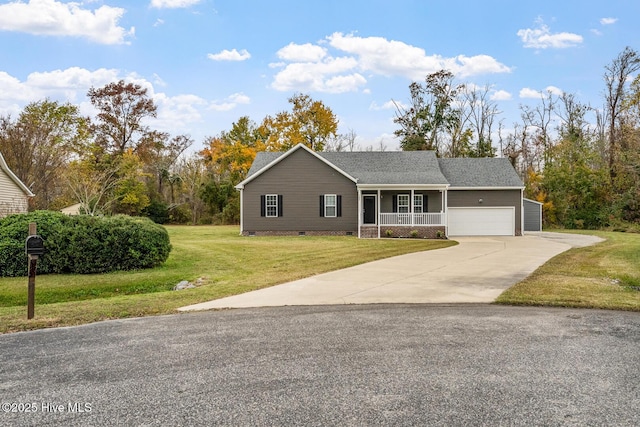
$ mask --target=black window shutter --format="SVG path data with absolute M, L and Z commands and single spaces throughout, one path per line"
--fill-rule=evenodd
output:
M 266 197 L 265 195 L 261 195 L 260 198 L 260 207 L 261 217 L 265 217 L 266 215 Z
M 342 215 L 342 197 L 341 195 L 337 195 L 336 197 L 337 201 L 336 202 L 337 206 L 336 209 L 337 213 L 337 217 L 341 217 Z
M 324 195 L 320 195 L 319 198 L 319 211 L 320 217 L 324 217 Z
M 283 215 L 283 197 L 282 195 L 278 195 L 277 197 L 278 207 L 278 217 L 282 217 Z
M 428 195 L 424 194 L 426 195 L 423 195 L 423 211 L 424 213 L 428 212 Z
M 393 195 L 392 202 L 392 211 L 393 213 L 397 213 L 398 211 L 398 197 L 397 195 Z

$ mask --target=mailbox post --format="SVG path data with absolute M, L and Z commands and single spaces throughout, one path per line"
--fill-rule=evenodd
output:
M 44 255 L 44 241 L 40 236 L 36 234 L 36 223 L 29 223 L 29 235 L 26 240 L 25 245 L 26 255 L 27 253 L 29 261 L 28 274 L 28 296 L 27 319 L 33 319 L 34 315 L 35 297 L 35 281 L 37 266 L 37 261 L 40 255 Z

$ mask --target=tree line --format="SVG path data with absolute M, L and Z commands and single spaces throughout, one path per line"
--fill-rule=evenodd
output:
M 542 94 L 537 105 L 519 105 L 520 118 L 508 128 L 500 118 L 497 104 L 489 96 L 490 88 L 455 82 L 455 76 L 445 69 L 428 75 L 423 83 L 414 82 L 409 86 L 410 102 L 408 106 L 397 103 L 395 122 L 400 126 L 396 132 L 403 150 L 434 150 L 442 157 L 492 157 L 497 154 L 508 158 L 525 183 L 525 196 L 542 203 L 546 225 L 574 228 L 595 228 L 609 226 L 625 229 L 640 229 L 640 74 L 640 54 L 628 46 L 604 67 L 602 106 L 594 106 L 580 102 L 576 95 L 568 93 L 557 94 L 550 91 Z
M 353 130 L 339 135 L 337 118 L 329 107 L 305 94 L 295 94 L 289 98 L 290 110 L 267 116 L 258 124 L 246 116 L 240 117 L 230 128 L 204 140 L 204 148 L 197 153 L 186 154 L 193 141 L 189 135 L 171 135 L 153 128 L 157 107 L 142 85 L 121 81 L 88 90 L 87 96 L 97 113 L 93 118 L 82 116 L 77 106 L 47 99 L 28 104 L 17 117 L 0 116 L 0 150 L 11 169 L 36 195 L 30 202 L 30 210 L 48 209 L 55 210 L 80 202 L 82 212 L 92 215 L 108 215 L 118 213 L 149 217 L 159 223 L 239 223 L 239 196 L 233 187 L 245 178 L 257 151 L 284 151 L 301 142 L 315 151 L 354 151 L 362 149 Z M 628 46 L 604 68 L 603 106 L 593 106 L 581 103 L 574 94 L 545 92 L 536 105 L 520 105 L 520 119 L 506 127 L 496 101 L 491 99 L 491 87 L 459 83 L 451 71 L 443 70 L 427 75 L 424 81 L 409 84 L 409 105 L 396 102 L 396 132 L 402 150 L 434 150 L 440 157 L 507 157 L 525 182 L 527 197 L 543 203 L 545 222 L 549 225 L 579 228 L 640 224 L 640 76 L 634 76 L 640 69 L 640 55 Z
M 78 106 L 46 99 L 28 104 L 17 117 L 0 116 L 0 150 L 10 168 L 36 195 L 30 201 L 29 210 L 58 210 L 79 202 L 81 212 L 90 215 L 124 214 L 149 217 L 158 223 L 237 223 L 239 219 L 239 201 L 234 186 L 245 177 L 257 152 L 265 150 L 284 151 L 301 142 L 318 151 L 339 146 L 342 137 L 337 134 L 338 121 L 330 108 L 304 94 L 296 94 L 289 99 L 292 109 L 265 118 L 259 126 L 247 117 L 241 117 L 229 130 L 204 140 L 205 148 L 198 153 L 186 154 L 193 141 L 189 135 L 171 135 L 153 128 L 153 120 L 157 114 L 157 107 L 143 86 L 121 80 L 98 88 L 90 88 L 87 95 L 97 114 L 92 118 L 81 115 Z

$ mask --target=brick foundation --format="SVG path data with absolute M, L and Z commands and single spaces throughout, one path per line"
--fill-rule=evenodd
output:
M 425 238 L 430 239 L 445 238 L 445 226 L 426 226 L 382 226 L 380 230 L 380 238 Z M 378 234 L 377 227 L 361 227 L 361 238 L 377 238 Z M 391 230 L 389 235 L 386 230 Z M 440 232 L 441 236 L 438 236 L 438 232 Z
M 268 231 L 252 231 L 249 230 L 241 232 L 243 236 L 341 236 L 350 235 L 357 236 L 357 230 L 350 231 L 342 230 L 338 231 L 330 230 L 324 230 L 316 231 L 318 230 L 306 231 L 276 231 L 272 230 Z
M 362 226 L 360 230 L 360 237 L 363 238 L 377 238 L 378 236 L 378 230 L 377 226 Z
M 387 226 L 380 229 L 380 237 L 385 238 L 413 238 L 440 239 L 445 238 L 445 226 L 413 226 Z M 357 231 L 338 230 L 340 231 L 328 230 L 296 231 L 278 231 L 272 230 L 258 231 L 244 230 L 242 236 L 341 236 L 350 235 L 357 236 Z M 378 230 L 377 226 L 363 226 L 360 230 L 360 238 L 378 238 Z M 387 235 L 387 230 L 391 230 L 391 235 Z M 441 236 L 437 235 L 440 230 Z

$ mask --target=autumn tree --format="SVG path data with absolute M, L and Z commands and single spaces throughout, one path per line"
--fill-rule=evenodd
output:
M 31 209 L 61 209 L 65 203 L 64 196 L 66 188 L 61 179 L 66 167 L 75 153 L 82 152 L 88 141 L 88 119 L 81 116 L 78 107 L 70 104 L 63 104 L 48 100 L 30 103 L 25 107 L 16 120 L 12 120 L 11 117 L 0 117 L 0 151 L 11 168 L 21 181 L 30 187 L 35 196 L 31 201 Z
M 464 135 L 464 130 L 460 130 L 460 112 L 456 109 L 455 102 L 459 92 L 464 87 L 454 83 L 454 74 L 447 70 L 440 71 L 427 75 L 424 84 L 414 82 L 410 84 L 410 104 L 407 108 L 396 102 L 396 116 L 393 121 L 401 127 L 393 133 L 400 138 L 400 144 L 403 150 L 435 150 L 438 155 L 446 149 L 445 144 L 453 143 L 454 146 L 458 141 L 451 141 L 450 136 L 455 129 L 459 131 L 460 136 Z
M 273 117 L 268 115 L 263 121 L 259 129 L 260 133 L 264 139 L 267 151 L 285 151 L 300 143 L 315 151 L 323 151 L 327 142 L 333 137 L 337 137 L 338 120 L 332 110 L 320 101 L 314 100 L 307 94 L 296 94 L 287 100 L 292 106 L 292 110 L 280 112 Z
M 101 88 L 91 87 L 87 94 L 92 105 L 98 110 L 97 121 L 95 129 L 97 141 L 109 152 L 122 154 L 129 148 L 136 152 L 148 131 L 149 127 L 143 123 L 146 118 L 155 118 L 157 113 L 157 107 L 147 93 L 147 89 L 138 84 L 121 81 L 110 83 Z
M 257 125 L 247 116 L 243 116 L 238 121 L 233 123 L 230 131 L 224 131 L 214 137 L 208 137 L 205 141 L 205 147 L 200 153 L 206 165 L 218 180 L 228 180 L 235 185 L 246 176 L 257 153 L 266 149 Z
M 205 148 L 199 153 L 206 171 L 202 181 L 200 196 L 208 208 L 210 213 L 221 222 L 230 223 L 236 223 L 239 219 L 239 200 L 234 186 L 245 178 L 258 152 L 266 149 L 259 128 L 248 116 L 243 116 L 238 121 L 233 123 L 231 130 L 222 132 L 214 137 L 208 137 L 205 141 Z

